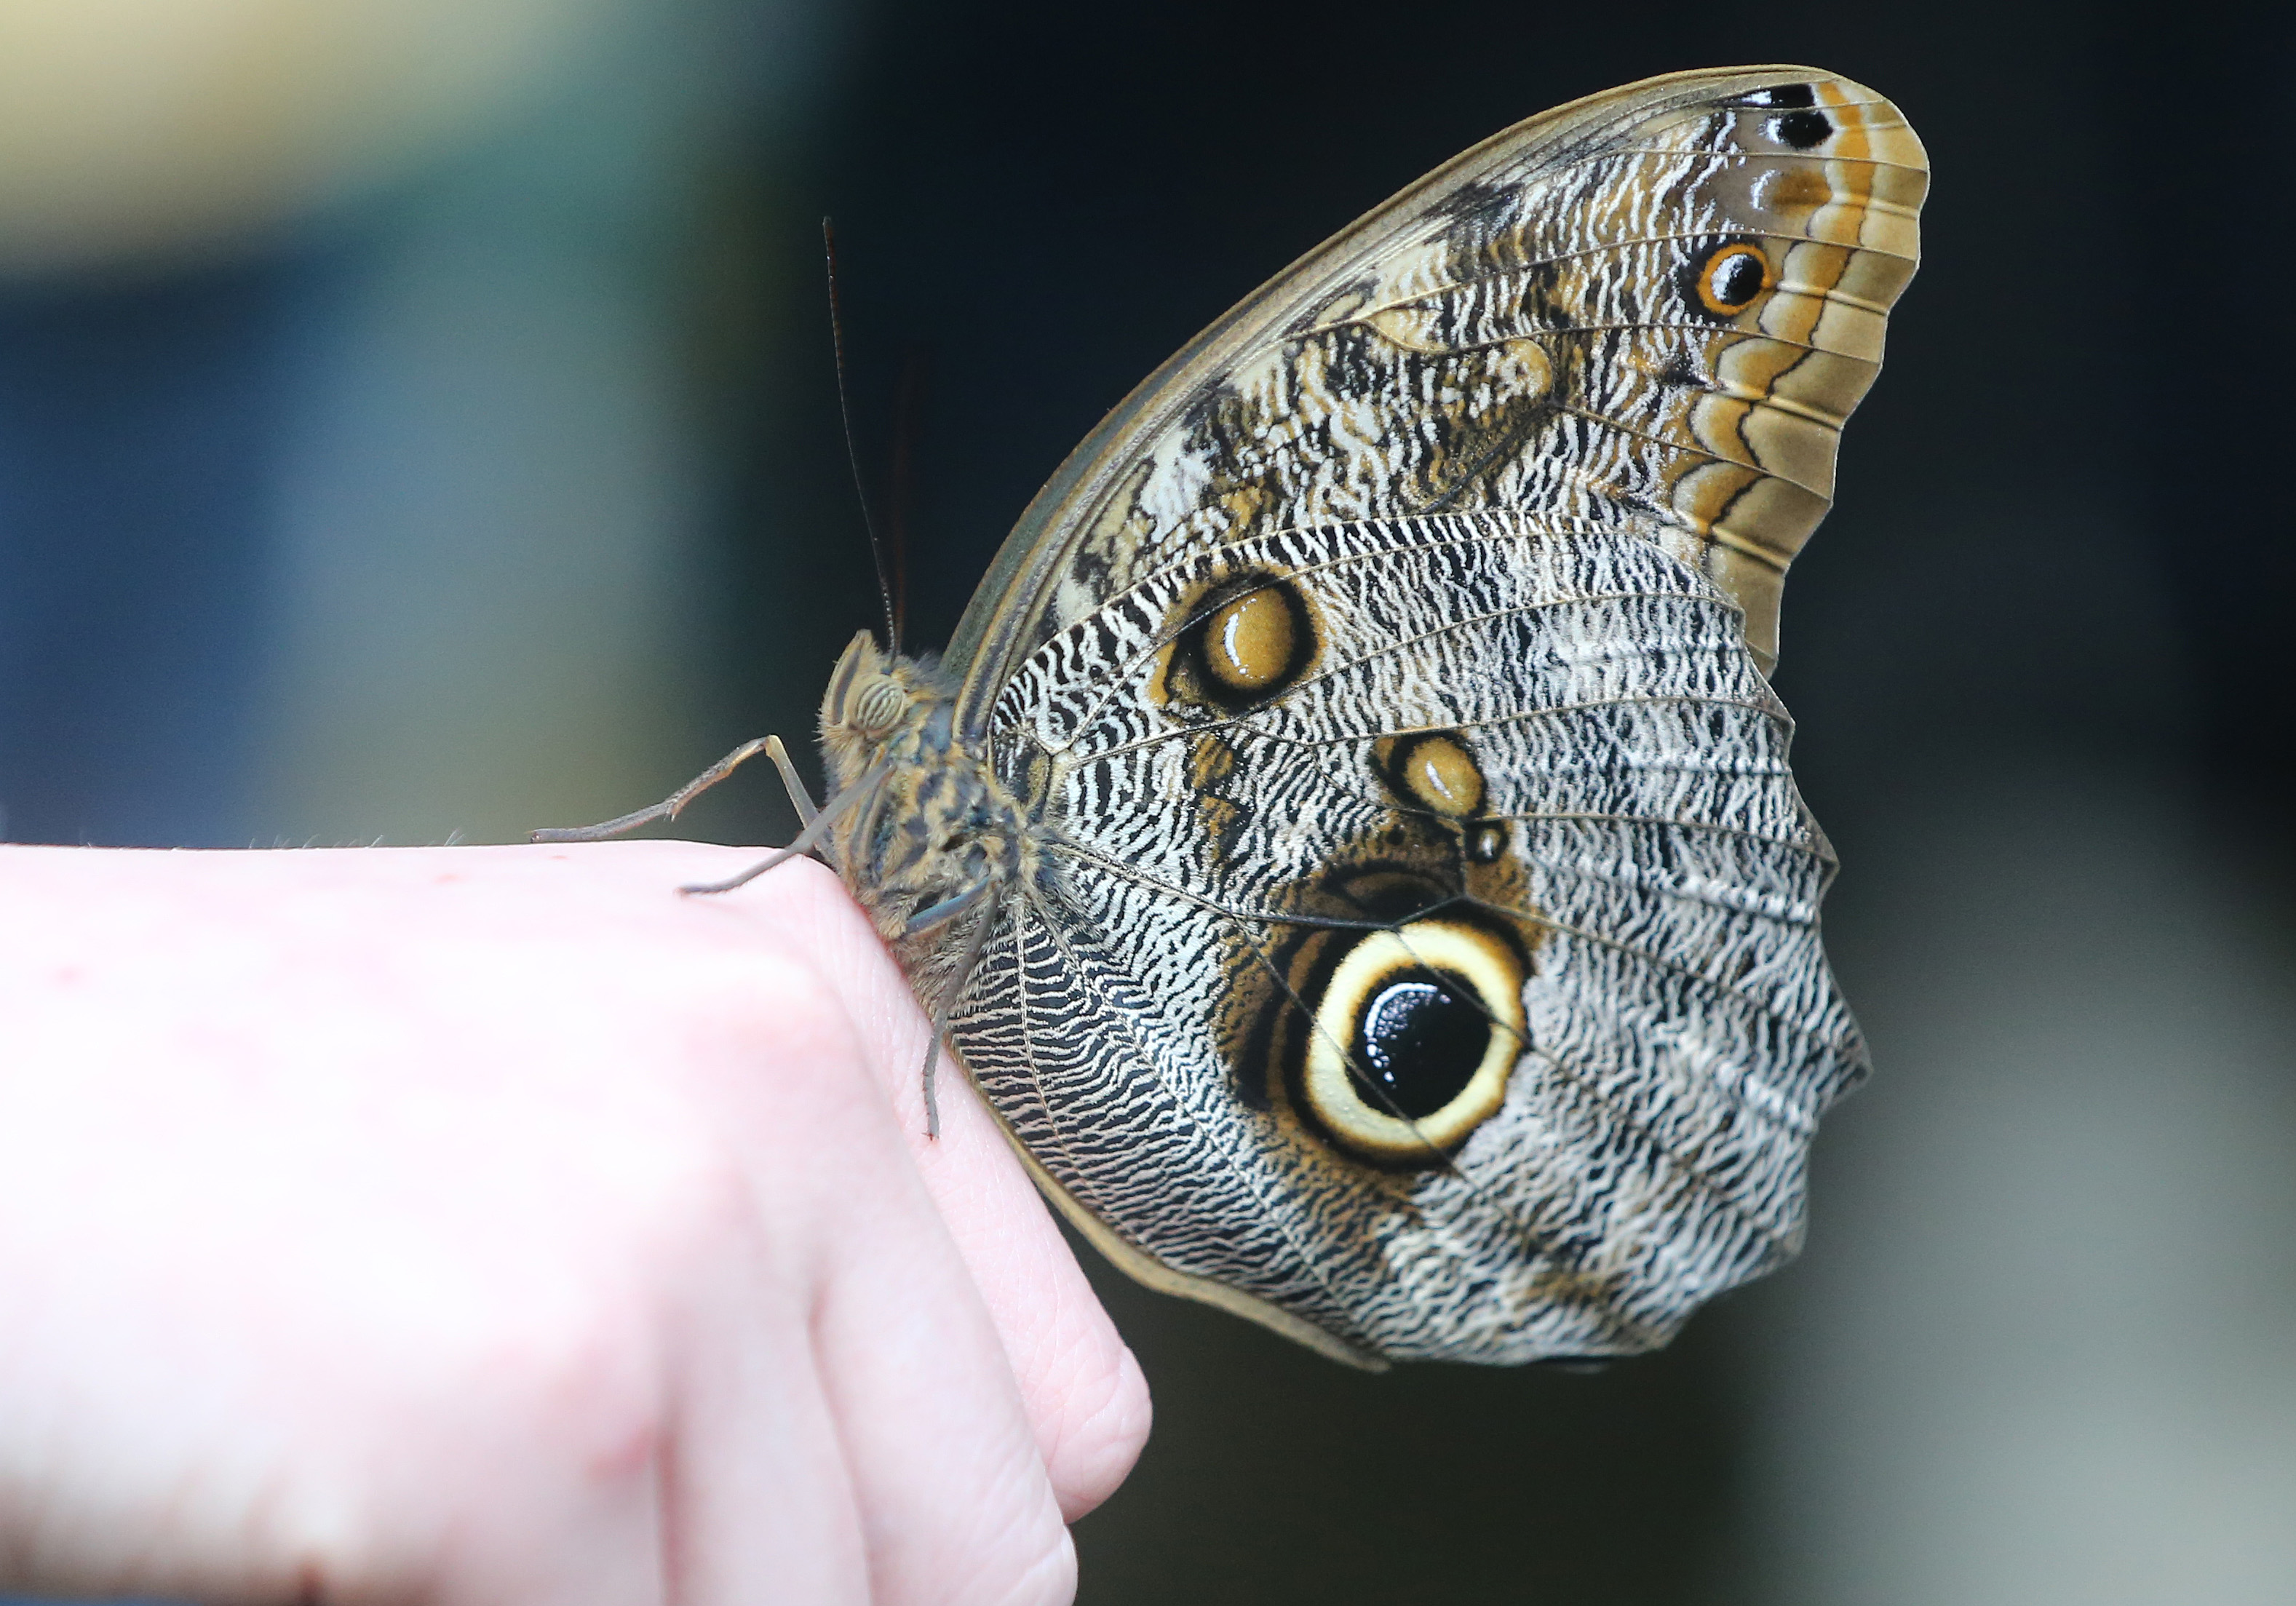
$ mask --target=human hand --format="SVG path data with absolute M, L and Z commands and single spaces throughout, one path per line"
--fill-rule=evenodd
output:
M 0 1586 L 257 1602 L 324 1599 L 456 1602 L 1061 1602 L 1074 1591 L 1065 1527 L 1121 1482 L 1146 1436 L 1146 1387 L 986 1109 L 944 1062 L 941 1139 L 927 1142 L 917 1078 L 927 1027 L 875 936 L 827 871 L 794 861 L 728 898 L 679 898 L 672 889 L 751 863 L 748 851 L 649 841 L 578 846 L 199 853 L 0 847 Z

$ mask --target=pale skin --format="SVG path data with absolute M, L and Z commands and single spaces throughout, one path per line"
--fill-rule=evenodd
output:
M 877 937 L 827 870 L 799 860 L 714 899 L 673 890 L 742 869 L 752 850 L 644 841 L 537 847 L 196 853 L 0 847 L 0 1588 L 230 1600 L 627 1606 L 1067 1602 L 1075 1591 L 1070 1520 L 1122 1482 L 1149 1429 L 1145 1383 L 986 1109 L 943 1061 L 940 1138 L 928 1141 L 916 1074 L 928 1028 Z

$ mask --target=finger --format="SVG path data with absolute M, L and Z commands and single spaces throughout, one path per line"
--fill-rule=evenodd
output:
M 993 1325 L 921 1192 L 906 1205 L 856 1212 L 853 1258 L 827 1291 L 816 1324 L 817 1355 L 837 1416 L 871 1554 L 874 1596 L 884 1602 L 1005 1602 L 1058 1606 L 1074 1596 L 1074 1558 L 1062 1517 Z M 906 1227 L 872 1217 L 912 1216 Z
M 938 1063 L 942 1134 L 927 1139 L 919 1074 L 929 1023 L 882 942 L 831 873 L 811 862 L 792 862 L 759 883 L 758 914 L 784 932 L 801 933 L 802 949 L 844 996 L 871 1064 L 878 1068 L 915 1163 L 996 1329 L 1064 1516 L 1072 1520 L 1093 1509 L 1122 1484 L 1144 1446 L 1152 1421 L 1149 1391 L 1136 1361 L 1114 1328 L 1037 1191 L 1012 1152 L 1002 1129 L 960 1068 L 944 1053 Z
M 813 1326 L 815 1351 L 838 1429 L 869 1555 L 873 1599 L 897 1606 L 910 1602 L 1067 1602 L 1074 1594 L 1074 1558 L 1064 1525 L 996 1332 L 934 1205 L 917 1179 L 908 1152 L 868 1070 L 856 1062 L 845 1073 L 866 1085 L 866 1094 L 832 1104 L 816 1139 L 839 1156 L 844 1181 L 821 1241 L 833 1246 Z
M 875 1107 L 850 1091 L 862 1074 L 850 1027 L 808 970 L 753 949 L 690 963 L 685 974 L 712 1003 L 686 1012 L 684 1052 L 701 1108 L 712 1112 L 728 1163 L 691 1201 L 708 1224 L 695 1237 L 708 1248 L 668 1280 L 669 1330 L 682 1338 L 663 1363 L 676 1391 L 668 1410 L 669 1448 L 664 1462 L 665 1569 L 674 1606 L 864 1605 L 871 1600 L 867 1543 L 840 1425 L 818 1364 L 813 1323 L 824 1282 L 837 1272 L 828 1249 L 837 1179 L 849 1171 L 840 1128 Z
M 1152 1425 L 1151 1399 L 1144 1374 L 1089 1284 L 1045 1200 L 1013 1159 L 1004 1133 L 958 1064 L 941 1055 L 943 1138 L 933 1144 L 913 1141 L 917 1168 L 945 1220 L 998 1332 L 1065 1520 L 1072 1521 L 1095 1508 L 1120 1486 L 1138 1459 Z M 914 1022 L 920 1059 L 926 1025 L 920 1013 Z M 910 1116 L 922 1102 L 914 1094 L 896 1106 Z
M 719 1111 L 756 1191 L 744 1213 L 757 1246 L 737 1245 L 733 1261 L 753 1267 L 755 1312 L 702 1304 L 717 1349 L 693 1374 L 709 1414 L 691 1427 L 693 1490 L 678 1489 L 676 1531 L 694 1536 L 676 1550 L 694 1602 L 840 1599 L 857 1586 L 874 1602 L 1062 1602 L 1072 1593 L 1068 1539 L 994 1330 L 916 1171 L 849 1023 L 810 970 L 774 958 L 744 986 L 715 989 L 741 1002 L 688 1045 L 714 1065 L 707 1106 Z M 858 1585 L 848 1561 L 800 1577 L 775 1569 L 775 1557 L 805 1545 L 867 1560 Z M 755 1335 L 760 1327 L 803 1335 L 769 1349 Z M 821 1527 L 850 1521 L 824 1548 Z
M 1145 1444 L 1152 1419 L 1146 1380 L 1086 1279 L 1051 1210 L 1015 1158 L 1005 1133 L 958 1063 L 943 1053 L 939 1059 L 942 1128 L 938 1142 L 923 1138 L 922 1093 L 914 1073 L 903 1077 L 891 1095 L 919 1173 L 946 1223 L 999 1335 L 1064 1515 L 1070 1521 L 1095 1508 L 1123 1483 Z M 929 1025 L 905 991 L 887 1002 L 886 1033 L 896 1047 L 884 1061 L 898 1067 L 921 1063 Z
M 817 1364 L 804 1307 L 791 1308 L 769 1269 L 773 1251 L 759 1246 L 760 1279 L 750 1289 L 723 1291 L 723 1307 L 696 1324 L 694 1348 L 682 1366 L 685 1392 L 676 1415 L 675 1443 L 666 1472 L 668 1595 L 673 1606 L 865 1606 L 873 1600 L 866 1537 L 838 1424 Z

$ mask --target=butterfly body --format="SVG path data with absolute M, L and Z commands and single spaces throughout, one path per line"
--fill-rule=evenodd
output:
M 1824 963 L 1816 908 L 1833 862 L 1786 768 L 1791 724 L 1767 683 L 1783 570 L 1831 500 L 1834 435 L 1879 364 L 1882 315 L 1912 270 L 1921 148 L 1887 101 L 1808 68 L 1762 68 L 1656 79 L 1538 118 L 1466 154 L 1296 265 L 1160 370 L 1079 447 L 1023 517 L 939 663 L 895 657 L 860 637 L 840 660 L 822 712 L 831 784 L 846 806 L 825 844 L 1051 1198 L 1127 1270 L 1343 1356 L 1513 1361 L 1623 1354 L 1661 1343 L 1699 1302 L 1792 1255 L 1802 1233 L 1804 1157 L 1819 1111 L 1865 1069 L 1864 1046 Z

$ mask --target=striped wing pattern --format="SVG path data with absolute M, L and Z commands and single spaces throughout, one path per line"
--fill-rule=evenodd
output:
M 1025 596 L 979 595 L 951 656 L 970 665 L 969 712 L 981 711 L 1027 650 L 1176 557 L 1258 531 L 1484 506 L 1607 520 L 1637 519 L 1744 606 L 1748 643 L 1765 668 L 1775 655 L 1780 586 L 1786 566 L 1832 503 L 1837 433 L 1879 371 L 1887 310 L 1915 270 L 1927 164 L 1918 140 L 1892 103 L 1860 86 L 1807 68 L 1775 67 L 1657 79 L 1536 118 L 1465 154 L 1296 265 L 1174 358 L 1082 444 L 1016 527 L 1000 566 Z M 1738 309 L 1698 295 L 1700 274 L 1718 253 L 1751 245 L 1760 252 L 1759 288 Z
M 1863 1065 L 1862 1049 L 1819 946 L 1816 905 L 1831 861 L 1787 774 L 1785 716 L 1745 654 L 1737 605 L 1644 533 L 1482 513 L 1316 529 L 1257 539 L 1144 581 L 1037 651 L 997 702 L 995 725 L 1009 751 L 1038 746 L 1054 755 L 1060 835 L 1049 874 L 986 951 L 954 1027 L 968 1066 L 1030 1150 L 1073 1197 L 1173 1269 L 1245 1290 L 1386 1355 L 1505 1360 L 1635 1350 L 1665 1337 L 1697 1301 L 1776 1262 L 1799 1238 L 1803 1155 L 1818 1111 Z M 1390 810 L 1365 758 L 1376 739 L 1429 728 L 1472 732 L 1491 783 L 1490 814 L 1518 823 L 1530 917 L 1544 934 L 1525 997 L 1532 1029 L 1505 1105 L 1444 1168 L 1402 1179 L 1344 1161 L 1254 1100 L 1242 1044 L 1223 1030 L 1224 950 L 1266 951 L 1280 936 L 1294 889 L 1346 843 L 1375 838 Z M 1146 689 L 1165 622 L 1204 567 L 1244 561 L 1300 575 L 1330 627 L 1325 673 L 1218 730 L 1239 756 L 1251 807 L 1226 857 L 1208 867 L 1189 752 L 1209 727 L 1153 709 Z
M 1005 897 L 950 1016 L 951 1040 L 1056 1199 L 1137 1273 L 1361 1354 L 1500 1362 L 1630 1352 L 1662 1341 L 1699 1302 L 1790 1256 L 1802 1234 L 1804 1159 L 1817 1115 L 1865 1067 L 1863 1045 L 1824 964 L 1816 911 L 1833 861 L 1787 771 L 1791 723 L 1767 684 L 1784 570 L 1832 501 L 1837 432 L 1877 371 L 1887 309 L 1912 272 L 1925 171 L 1919 143 L 1887 100 L 1808 68 L 1767 68 L 1657 79 L 1538 118 L 1462 157 L 1290 270 L 1166 365 L 1084 444 L 1023 518 L 951 649 L 957 733 L 1030 808 L 1033 880 Z M 1355 919 L 1386 929 L 1470 907 L 1521 935 L 1521 1030 L 1497 1111 L 1423 1165 L 1371 1165 L 1320 1135 L 1271 1067 L 1306 1053 L 1308 946 L 1334 920 L 1333 869 L 1407 861 L 1431 889 L 1421 908 Z M 1210 711 L 1169 694 L 1175 646 L 1236 577 L 1275 577 L 1313 628 L 1313 659 L 1259 701 Z M 1476 818 L 1505 851 L 1471 875 L 1394 789 L 1394 744 L 1437 733 L 1486 789 Z

